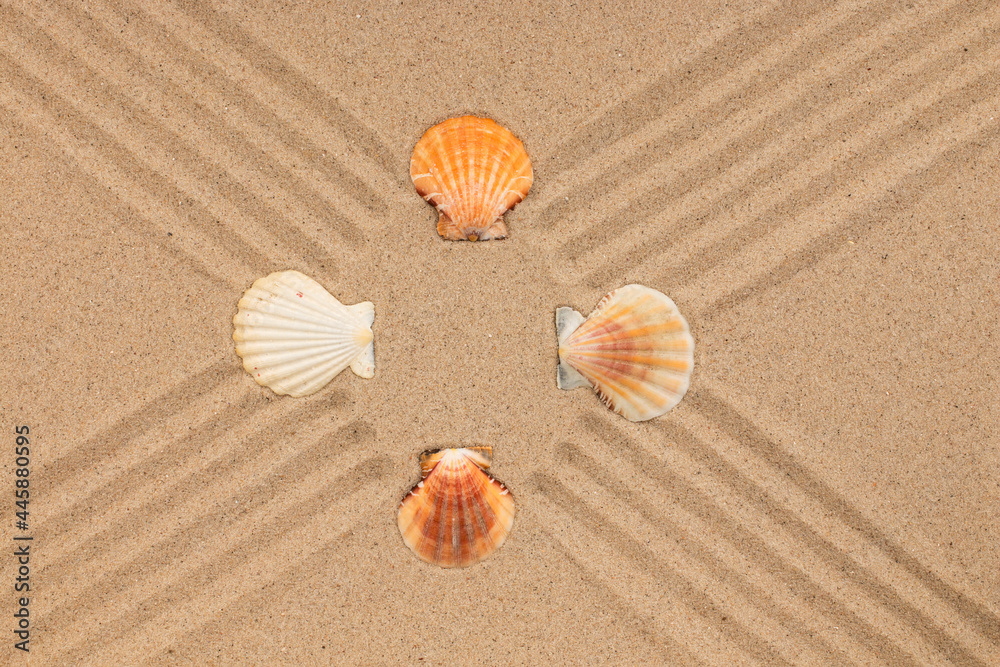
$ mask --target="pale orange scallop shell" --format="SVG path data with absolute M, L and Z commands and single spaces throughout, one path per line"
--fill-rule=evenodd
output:
M 501 216 L 525 198 L 533 181 L 531 163 L 522 143 L 509 131 L 492 120 L 470 116 L 464 116 L 447 120 L 430 128 L 416 144 L 411 161 L 411 177 L 418 193 L 439 210 L 438 232 L 444 239 L 473 241 L 506 238 L 507 230 Z
M 609 408 L 631 421 L 643 421 L 662 415 L 676 405 L 687 391 L 693 366 L 694 343 L 686 321 L 670 298 L 658 291 L 641 285 L 627 285 L 608 294 L 587 319 L 571 308 L 557 308 L 556 321 L 560 363 L 557 370 L 557 384 L 562 390 L 591 385 Z
M 400 505 L 397 522 L 405 544 L 423 561 L 448 568 L 468 566 L 480 561 L 502 545 L 511 531 L 515 513 L 513 497 L 503 484 L 486 473 L 491 463 L 492 450 L 489 446 L 459 449 L 445 449 L 424 453 L 420 460 L 423 478 L 406 496 Z

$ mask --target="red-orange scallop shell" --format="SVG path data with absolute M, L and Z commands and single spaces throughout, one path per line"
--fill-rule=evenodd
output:
M 448 568 L 469 566 L 483 559 L 504 543 L 512 528 L 515 512 L 513 497 L 503 484 L 490 476 L 486 471 L 490 466 L 492 450 L 489 446 L 460 449 L 443 449 L 421 455 L 422 480 L 409 492 L 400 505 L 397 522 L 405 544 L 423 561 Z
M 533 181 L 531 163 L 522 143 L 509 131 L 492 120 L 470 116 L 447 120 L 429 129 L 415 146 L 411 163 L 411 176 L 418 193 L 439 210 L 438 233 L 447 240 L 485 240 L 506 238 L 507 230 L 501 216 L 525 198 Z

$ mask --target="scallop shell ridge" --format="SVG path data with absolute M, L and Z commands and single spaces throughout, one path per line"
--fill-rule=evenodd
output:
M 285 271 L 271 274 L 256 281 L 240 300 L 234 322 L 233 339 L 246 371 L 260 384 L 282 395 L 303 396 L 315 393 L 345 368 L 350 367 L 359 376 L 369 378 L 374 376 L 374 346 L 371 326 L 374 320 L 374 306 L 369 301 L 346 307 L 314 280 L 296 271 Z
M 687 323 L 671 299 L 658 291 L 641 285 L 628 285 L 608 294 L 587 319 L 569 308 L 558 308 L 556 320 L 560 362 L 557 371 L 557 385 L 567 390 L 589 383 L 609 408 L 632 421 L 643 421 L 662 415 L 676 405 L 687 391 L 693 366 L 693 341 Z
M 512 528 L 515 512 L 513 497 L 503 484 L 486 473 L 491 461 L 491 447 L 475 447 L 460 449 L 446 449 L 425 453 L 421 458 L 422 479 L 406 496 L 400 505 L 397 522 L 405 544 L 423 561 L 448 568 L 469 566 L 487 557 L 505 542 Z
M 439 210 L 438 233 L 447 240 L 484 240 L 505 238 L 508 232 L 501 216 L 525 198 L 533 181 L 531 163 L 522 143 L 510 131 L 491 120 L 472 116 L 448 119 L 429 129 L 415 146 L 411 163 L 411 176 L 418 193 Z

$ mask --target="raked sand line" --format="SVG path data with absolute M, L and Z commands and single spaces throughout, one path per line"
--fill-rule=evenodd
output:
M 902 184 L 921 172 L 951 153 L 955 142 L 975 131 L 988 106 L 978 101 L 977 89 L 989 82 L 988 73 L 966 78 L 968 68 L 954 68 L 945 95 L 933 83 L 886 110 L 884 105 L 875 105 L 895 121 L 888 127 L 880 122 L 864 128 L 847 128 L 842 130 L 851 137 L 836 149 L 819 151 L 787 173 L 796 175 L 794 181 L 775 179 L 750 188 L 769 205 L 745 217 L 736 208 L 705 212 L 697 229 L 676 248 L 655 248 L 645 243 L 634 249 L 641 263 L 631 270 L 641 271 L 655 270 L 673 283 L 686 286 L 710 274 L 719 264 L 738 262 L 742 256 L 759 251 L 758 242 L 785 236 L 782 242 L 769 241 L 786 253 L 801 246 L 820 229 L 836 228 L 836 221 L 857 216 L 874 217 L 880 208 L 891 203 L 889 210 L 897 210 L 904 198 L 900 193 Z M 673 236 L 667 233 L 664 246 L 672 246 Z M 920 123 L 921 132 L 913 132 L 911 123 Z M 590 278 L 598 280 L 602 272 L 596 272 Z
M 719 136 L 706 141 L 716 159 L 682 157 L 671 160 L 683 174 L 685 161 L 696 171 L 687 186 L 670 181 L 661 191 L 668 198 L 658 207 L 642 201 L 651 211 L 635 218 L 620 212 L 610 214 L 637 233 L 623 233 L 601 246 L 600 253 L 581 247 L 574 265 L 597 266 L 586 279 L 594 284 L 614 270 L 642 271 L 648 263 L 663 271 L 660 256 L 669 251 L 668 263 L 689 260 L 688 265 L 670 270 L 683 276 L 716 257 L 728 257 L 741 248 L 740 238 L 764 235 L 769 226 L 795 217 L 819 202 L 829 202 L 839 191 L 831 183 L 846 187 L 846 176 L 859 168 L 876 169 L 893 154 L 881 141 L 917 142 L 921 137 L 906 118 L 915 113 L 914 102 L 945 104 L 952 100 L 969 100 L 956 92 L 961 80 L 931 76 L 956 69 L 956 54 L 946 48 L 967 26 L 961 26 L 952 34 L 918 51 L 911 59 L 891 68 L 865 90 L 872 102 L 857 110 L 853 97 L 849 103 L 834 97 L 828 106 L 813 107 L 803 120 L 774 119 L 785 131 L 775 134 L 772 127 L 754 122 L 756 138 L 734 146 L 734 155 L 722 150 L 727 141 Z M 767 201 L 767 209 L 755 210 L 746 221 L 749 202 Z M 763 107 L 747 116 L 752 119 L 770 113 Z M 804 89 L 822 96 L 828 86 Z M 640 235 L 636 222 L 647 225 Z M 830 140 L 843 135 L 848 142 Z M 944 89 L 936 82 L 947 79 Z M 967 74 L 970 67 L 958 67 Z
M 327 481 L 314 485 L 317 490 L 305 492 L 302 498 L 289 507 L 266 504 L 253 512 L 257 525 L 236 531 L 247 533 L 246 537 L 219 545 L 219 541 L 212 541 L 213 548 L 196 560 L 194 567 L 179 567 L 148 582 L 135 600 L 118 607 L 112 619 L 101 619 L 100 630 L 110 641 L 96 643 L 91 641 L 92 633 L 98 630 L 92 626 L 80 633 L 81 641 L 67 643 L 66 650 L 59 653 L 60 659 L 69 664 L 98 653 L 123 651 L 136 637 L 145 638 L 194 619 L 184 610 L 207 594 L 224 603 L 247 592 L 259 590 L 270 581 L 280 579 L 284 571 L 325 544 L 314 536 L 330 521 L 333 514 L 357 514 L 351 510 L 359 505 L 355 495 L 376 484 L 392 471 L 392 461 L 384 455 L 375 455 L 336 475 L 333 469 L 322 471 Z M 269 546 L 285 542 L 296 547 L 287 551 L 288 559 L 275 558 Z M 202 537 L 214 535 L 214 527 L 209 527 Z M 369 518 L 358 514 L 353 522 Z M 251 496 L 241 495 L 240 499 L 249 501 Z
M 593 206 L 601 212 L 601 221 L 577 237 L 571 236 L 558 252 L 576 266 L 593 265 L 592 245 L 600 245 L 602 256 L 611 252 L 620 264 L 626 255 L 645 258 L 669 248 L 686 257 L 685 246 L 673 249 L 680 241 L 693 245 L 714 226 L 724 231 L 743 224 L 751 202 L 785 202 L 792 193 L 801 198 L 803 180 L 849 165 L 860 141 L 899 124 L 894 113 L 887 113 L 884 106 L 906 98 L 905 92 L 924 85 L 923 69 L 952 68 L 961 60 L 949 47 L 968 26 L 960 24 L 953 32 L 930 44 L 901 42 L 916 53 L 899 64 L 879 67 L 879 75 L 860 82 L 855 80 L 890 43 L 869 43 L 874 35 L 862 33 L 855 49 L 839 50 L 800 70 L 786 83 L 755 100 L 740 100 L 739 110 L 724 122 L 710 124 L 693 141 L 679 142 L 672 135 L 651 148 L 646 168 L 628 166 L 626 173 L 641 172 L 641 177 L 629 178 L 622 189 L 610 191 Z M 922 24 L 911 17 L 882 26 L 888 38 L 900 31 L 929 30 L 953 17 L 942 9 L 941 14 L 930 17 Z M 845 100 L 838 92 L 843 88 L 862 88 L 858 94 L 871 102 L 858 109 L 856 96 Z M 607 220 L 620 220 L 626 234 L 607 235 Z M 829 152 L 818 165 L 814 155 Z M 810 170 L 802 170 L 801 163 L 809 163 Z M 633 212 L 632 201 L 641 205 Z M 967 6 L 959 2 L 950 9 Z M 817 187 L 828 185 L 822 178 Z M 840 139 L 849 138 L 847 147 Z
M 871 660 L 873 656 L 892 656 L 907 661 L 907 651 L 884 634 L 881 626 L 860 616 L 849 604 L 824 590 L 822 584 L 780 549 L 768 542 L 774 538 L 769 531 L 756 531 L 747 523 L 733 514 L 733 504 L 704 484 L 720 472 L 718 466 L 707 467 L 682 458 L 670 440 L 662 443 L 663 453 L 651 452 L 634 437 L 626 433 L 635 429 L 609 424 L 598 416 L 588 415 L 582 421 L 595 438 L 584 444 L 599 459 L 592 459 L 583 452 L 583 445 L 564 443 L 558 452 L 571 467 L 593 478 L 582 490 L 583 494 L 609 511 L 615 508 L 634 519 L 629 523 L 659 537 L 653 543 L 664 543 L 665 557 L 678 572 L 703 585 L 723 608 L 740 601 L 739 605 L 748 618 L 765 619 L 783 629 L 772 634 L 793 642 L 782 650 L 793 651 L 793 646 L 812 646 L 816 656 L 822 656 L 824 643 L 849 653 L 853 662 Z M 803 633 L 814 634 L 822 643 L 795 638 Z M 723 486 L 731 496 L 732 485 L 723 480 Z M 616 477 L 632 481 L 615 483 Z M 792 620 L 802 617 L 804 626 Z M 660 431 L 662 423 L 653 425 Z
M 648 578 L 654 590 L 665 589 L 674 600 L 672 604 L 681 605 L 722 636 L 732 646 L 753 659 L 769 665 L 791 664 L 789 657 L 782 656 L 760 632 L 760 624 L 754 627 L 737 618 L 729 618 L 728 613 L 702 588 L 656 554 L 651 546 L 633 539 L 610 519 L 593 508 L 555 476 L 540 472 L 532 475 L 530 481 L 533 491 L 553 507 L 570 518 L 574 530 L 585 529 L 593 538 L 613 546 L 619 558 L 624 558 L 625 566 L 637 573 L 637 581 Z M 681 612 L 674 617 L 685 617 L 687 613 Z M 624 565 L 618 564 L 617 569 L 621 570 Z
M 548 165 L 548 175 L 555 184 L 564 182 L 575 191 L 572 184 L 593 179 L 614 170 L 616 156 L 622 157 L 630 153 L 625 144 L 637 149 L 642 143 L 633 144 L 632 137 L 648 141 L 648 134 L 679 100 L 689 100 L 712 81 L 724 77 L 727 72 L 748 62 L 763 63 L 769 47 L 786 39 L 793 30 L 814 23 L 820 7 L 804 6 L 802 15 L 793 13 L 786 4 L 776 3 L 756 3 L 750 11 L 700 34 L 701 41 L 670 70 L 631 95 L 624 101 L 605 110 L 581 127 L 571 127 L 569 138 L 555 148 L 550 156 L 539 156 L 539 163 Z M 545 207 L 559 204 L 570 191 L 556 185 L 540 204 Z M 731 44 L 740 41 L 741 47 L 735 54 Z M 701 76 L 701 72 L 711 72 L 709 80 Z M 719 66 L 720 59 L 726 66 Z
M 788 579 L 799 573 L 768 553 L 778 572 L 782 572 L 781 578 L 748 576 L 744 572 L 745 563 L 735 559 L 730 563 L 711 546 L 702 542 L 705 537 L 686 527 L 691 525 L 690 519 L 673 518 L 660 505 L 667 496 L 677 503 L 678 488 L 690 492 L 682 478 L 665 471 L 666 480 L 658 478 L 662 495 L 654 499 L 637 492 L 579 446 L 566 442 L 559 446 L 556 460 L 580 471 L 588 477 L 591 502 L 597 489 L 614 504 L 623 504 L 635 511 L 654 532 L 662 536 L 669 543 L 675 543 L 676 555 L 670 559 L 678 571 L 698 571 L 704 576 L 737 590 L 754 616 L 767 616 L 787 630 L 787 640 L 807 649 L 815 656 L 829 656 L 846 663 L 854 659 L 842 652 L 843 642 L 823 637 L 821 628 L 806 623 L 808 609 L 804 601 L 792 599 L 784 593 Z M 878 646 L 882 655 L 904 657 L 898 648 L 883 642 Z M 715 521 L 704 527 L 713 537 L 717 530 Z M 704 498 L 705 509 L 709 511 L 714 508 L 711 499 Z M 823 597 L 823 591 L 817 586 L 812 586 L 813 595 Z M 717 520 L 725 521 L 725 513 L 717 512 Z M 868 634 L 875 634 L 871 628 L 866 628 Z
M 259 195 L 279 188 L 288 194 L 287 200 L 298 205 L 291 213 L 308 213 L 323 218 L 346 243 L 359 234 L 352 220 L 377 214 L 380 221 L 389 203 L 379 200 L 370 186 L 358 184 L 359 190 L 346 189 L 344 182 L 327 183 L 327 188 L 316 188 L 313 180 L 300 177 L 302 156 L 288 151 L 267 126 L 269 121 L 277 124 L 279 132 L 287 127 L 269 109 L 257 103 L 246 91 L 219 81 L 221 74 L 195 52 L 150 21 L 138 10 L 127 22 L 114 15 L 92 17 L 77 10 L 76 6 L 63 4 L 61 12 L 55 12 L 56 3 L 51 3 L 44 17 L 52 34 L 91 67 L 113 80 L 125 91 L 143 91 L 141 96 L 129 95 L 131 102 L 158 116 L 162 124 L 183 129 L 195 145 L 213 146 L 211 157 Z M 335 191 L 340 202 L 336 203 L 322 193 L 327 189 Z M 121 36 L 109 27 L 117 24 L 125 29 Z M 323 164 L 338 164 L 335 158 L 328 156 Z M 245 101 L 251 108 L 243 110 L 236 100 Z M 359 206 L 363 201 L 370 202 L 372 210 Z M 89 5 L 88 9 L 93 13 L 98 5 Z
M 37 82 L 45 101 L 51 100 L 68 111 L 77 128 L 87 135 L 103 134 L 102 148 L 113 148 L 119 161 L 138 163 L 157 181 L 167 181 L 177 193 L 176 205 L 210 212 L 208 219 L 200 223 L 202 228 L 222 224 L 227 234 L 238 239 L 252 234 L 268 237 L 265 247 L 278 246 L 316 272 L 322 268 L 332 271 L 338 264 L 299 224 L 294 224 L 272 204 L 235 178 L 210 155 L 206 154 L 146 110 L 130 102 L 126 91 L 112 80 L 105 78 L 46 33 L 35 28 L 8 9 L 0 16 L 17 25 L 18 30 L 8 33 L 7 39 L 16 43 L 19 50 L 35 55 L 21 60 L 25 69 L 15 66 Z M 72 89 L 81 76 L 98 82 L 94 96 L 83 97 L 74 104 L 56 91 Z M 43 69 L 37 68 L 37 64 L 48 62 L 53 66 Z
M 938 602 L 949 606 L 996 648 L 1000 648 L 1000 618 L 947 583 L 865 516 L 809 471 L 713 391 L 706 389 L 698 389 L 691 394 L 692 405 L 730 437 L 741 441 L 770 466 L 784 479 L 793 483 L 822 506 L 827 514 L 834 516 L 875 549 L 883 553 L 886 560 L 893 563 L 919 582 L 936 597 Z M 940 612 L 935 612 L 934 617 L 941 616 Z
M 42 135 L 65 154 L 68 167 L 83 174 L 86 181 L 110 192 L 111 198 L 127 208 L 139 212 L 135 219 L 125 218 L 125 222 L 141 234 L 173 240 L 168 233 L 176 236 L 176 243 L 194 271 L 209 275 L 215 280 L 228 283 L 242 272 L 254 275 L 272 262 L 260 250 L 216 222 L 216 217 L 196 203 L 179 211 L 176 202 L 186 199 L 186 195 L 169 179 L 148 168 L 102 131 L 86 121 L 66 104 L 64 99 L 48 90 L 41 82 L 22 71 L 6 54 L 0 51 L 0 71 L 6 76 L 0 87 L 4 94 L 0 107 L 34 135 Z
M 372 461 L 378 462 L 377 469 L 385 472 L 384 455 L 375 455 L 353 469 L 360 477 L 350 480 L 333 472 L 372 441 L 373 430 L 356 424 L 334 426 L 305 438 L 299 449 L 255 458 L 254 451 L 244 446 L 242 453 L 232 450 L 209 470 L 205 477 L 212 478 L 229 475 L 221 484 L 227 491 L 221 498 L 213 487 L 198 485 L 175 505 L 159 503 L 157 525 L 170 525 L 169 530 L 162 532 L 139 526 L 134 536 L 120 537 L 106 548 L 96 574 L 86 578 L 70 577 L 68 581 L 87 581 L 86 589 L 73 593 L 78 605 L 45 611 L 38 620 L 56 634 L 73 633 L 72 627 L 105 621 L 107 617 L 80 613 L 112 597 L 127 605 L 137 605 L 160 590 L 155 581 L 148 581 L 142 573 L 155 572 L 164 577 L 210 569 L 212 554 L 231 551 L 231 543 L 250 544 L 244 540 L 251 534 L 287 521 L 290 526 L 308 523 L 313 513 L 327 511 L 329 503 L 319 503 L 315 509 L 311 508 L 313 497 L 367 484 Z M 304 465 L 294 479 L 289 475 L 297 460 Z M 266 448 L 278 449 L 286 443 L 264 442 Z M 132 554 L 130 558 L 121 558 L 122 553 Z M 303 508 L 311 509 L 301 518 Z
M 1000 103 L 1000 95 L 990 100 L 976 105 L 957 120 L 941 129 L 941 135 L 949 138 L 936 150 L 921 156 L 913 156 L 907 163 L 908 172 L 892 183 L 891 189 L 872 198 L 859 200 L 859 209 L 846 215 L 846 221 L 833 224 L 820 221 L 820 232 L 799 230 L 799 236 L 809 235 L 813 238 L 797 239 L 798 250 L 762 253 L 768 260 L 763 271 L 745 267 L 733 268 L 730 262 L 721 263 L 718 269 L 703 276 L 698 283 L 675 290 L 678 299 L 683 301 L 688 291 L 700 290 L 700 299 L 708 303 L 691 316 L 708 321 L 722 315 L 740 303 L 764 294 L 843 248 L 849 239 L 855 241 L 867 235 L 869 231 L 883 227 L 892 216 L 874 216 L 877 210 L 905 203 L 913 207 L 927 197 L 933 185 L 945 174 L 984 155 L 997 144 L 995 137 L 992 144 L 985 140 L 1000 126 L 995 120 L 983 126 L 975 122 Z M 731 284 L 703 287 L 712 284 L 719 271 L 726 271 L 731 278 Z M 899 156 L 898 161 L 906 161 L 906 156 Z
M 162 537 L 161 531 L 149 532 L 148 525 L 170 526 L 170 531 L 178 530 L 213 505 L 211 495 L 230 486 L 235 494 L 240 480 L 262 475 L 290 454 L 299 439 L 295 434 L 323 427 L 329 433 L 328 416 L 347 400 L 343 393 L 333 392 L 307 405 L 289 405 L 290 401 L 263 401 L 266 407 L 261 408 L 259 395 L 255 392 L 191 430 L 158 442 L 159 449 L 146 455 L 140 453 L 126 464 L 131 484 L 117 480 L 98 489 L 76 505 L 102 507 L 102 521 L 85 527 L 68 525 L 72 530 L 54 530 L 47 540 L 52 554 L 42 570 L 48 578 L 99 582 L 106 571 L 124 563 L 121 553 L 142 553 L 146 548 L 143 543 Z M 210 481 L 221 476 L 213 486 Z
M 839 539 L 839 526 L 829 523 L 829 510 L 811 511 L 813 505 L 824 506 L 824 499 L 807 495 L 802 500 L 793 497 L 804 493 L 802 489 L 786 486 L 788 471 L 778 470 L 762 478 L 755 469 L 745 469 L 744 456 L 734 451 L 725 456 L 681 426 L 666 423 L 657 425 L 670 439 L 663 442 L 668 460 L 664 463 L 678 470 L 711 472 L 695 478 L 701 492 L 727 507 L 733 518 L 770 543 L 775 556 L 786 561 L 817 582 L 828 582 L 828 592 L 882 633 L 887 633 L 894 643 L 908 652 L 917 651 L 917 659 L 926 660 L 936 653 L 948 658 L 979 662 L 974 653 L 989 655 L 992 649 L 975 636 L 963 633 L 961 642 L 948 634 L 940 625 L 940 604 L 929 598 L 914 602 L 909 586 L 896 590 L 904 582 L 892 572 L 858 559 L 858 547 L 842 543 L 841 539 L 859 537 L 846 535 Z M 877 565 L 885 569 L 890 560 Z M 956 628 L 955 623 L 947 623 L 950 629 Z M 864 599 L 868 604 L 859 606 Z
M 197 103 L 211 107 L 215 113 L 232 117 L 232 125 L 243 126 L 254 141 L 279 148 L 271 153 L 286 169 L 304 163 L 322 177 L 321 181 L 334 190 L 352 198 L 367 211 L 367 215 L 382 221 L 395 200 L 382 194 L 384 182 L 370 182 L 354 171 L 333 152 L 346 150 L 346 144 L 330 144 L 325 137 L 315 136 L 301 124 L 299 115 L 289 110 L 289 100 L 286 94 L 266 95 L 261 88 L 273 86 L 273 82 L 260 76 L 253 77 L 241 58 L 239 75 L 219 57 L 218 50 L 227 48 L 225 44 L 213 44 L 216 50 L 206 49 L 206 42 L 216 42 L 207 34 L 201 34 L 198 39 L 192 39 L 191 25 L 170 23 L 169 17 L 159 13 L 160 9 L 171 12 L 157 3 L 109 2 L 107 7 L 120 26 L 125 15 L 132 17 L 127 24 L 137 32 L 123 36 L 122 47 L 129 45 L 142 49 L 147 61 L 176 61 L 170 69 L 171 79 L 182 85 L 196 77 L 203 88 Z M 88 10 L 98 15 L 98 5 L 90 4 Z
M 206 4 L 187 4 L 183 8 L 175 7 L 171 9 L 201 24 L 205 30 L 217 34 L 228 48 L 236 51 L 255 67 L 257 71 L 282 89 L 286 95 L 293 97 L 319 117 L 351 137 L 352 142 L 379 165 L 385 173 L 393 177 L 404 190 L 409 188 L 408 175 L 406 171 L 407 159 L 397 155 L 378 136 L 377 132 L 359 119 L 321 89 L 318 85 L 280 56 L 242 29 L 237 21 L 226 12 L 216 10 Z
M 115 188 L 104 184 L 99 177 L 77 161 L 78 150 L 67 134 L 54 126 L 46 129 L 34 113 L 26 114 L 23 94 L 0 83 L 0 97 L 5 100 L 0 106 L 0 120 L 24 140 L 41 144 L 47 142 L 61 147 L 66 156 L 62 166 L 80 186 L 89 202 L 94 208 L 91 213 L 123 221 L 122 225 L 179 266 L 190 272 L 191 277 L 207 281 L 220 289 L 227 289 L 239 283 L 236 270 L 230 272 L 225 270 L 231 260 L 229 256 L 212 257 L 203 251 L 202 246 L 186 238 L 168 236 L 169 231 L 180 227 L 179 223 L 171 224 L 172 212 L 163 211 L 155 212 L 156 206 L 132 201 L 131 190 L 126 187 Z M 0 68 L 5 59 L 0 55 Z M 125 179 L 118 179 L 119 187 Z
M 705 133 L 714 127 L 730 127 L 761 95 L 766 99 L 773 89 L 761 91 L 753 85 L 769 76 L 787 78 L 793 73 L 807 72 L 826 57 L 821 47 L 829 38 L 826 33 L 844 27 L 865 31 L 867 24 L 856 17 L 863 12 L 872 12 L 871 23 L 887 21 L 895 16 L 871 0 L 859 0 L 826 7 L 801 5 L 804 15 L 795 14 L 786 6 L 762 16 L 760 24 L 749 23 L 737 31 L 738 49 L 725 39 L 715 43 L 716 47 L 699 55 L 693 62 L 676 66 L 649 88 L 619 106 L 636 106 L 635 119 L 615 106 L 598 123 L 608 123 L 614 138 L 589 130 L 575 133 L 574 137 L 586 137 L 587 154 L 578 160 L 583 166 L 567 177 L 551 172 L 549 177 L 566 183 L 562 188 L 553 188 L 541 202 L 541 217 L 554 223 L 593 207 L 597 199 L 607 196 L 617 182 L 633 182 L 648 169 L 661 163 L 670 154 L 699 144 Z M 566 228 L 566 238 L 571 241 L 581 230 Z M 713 119 L 710 126 L 698 123 L 701 117 Z
M 194 371 L 182 380 L 113 423 L 100 428 L 92 435 L 81 442 L 66 455 L 49 461 L 41 461 L 37 470 L 55 490 L 67 491 L 67 484 L 78 484 L 84 470 L 93 465 L 88 459 L 111 460 L 119 449 L 130 447 L 135 441 L 153 434 L 169 420 L 189 409 L 190 405 L 218 391 L 228 385 L 234 385 L 243 372 L 235 361 L 227 359 L 207 366 L 199 371 Z M 57 515 L 52 515 L 46 521 L 57 519 Z

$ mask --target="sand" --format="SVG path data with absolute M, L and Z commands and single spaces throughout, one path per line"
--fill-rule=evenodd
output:
M 1000 421 L 999 118 L 1000 7 L 991 2 L 707 2 L 423 4 L 178 2 L 166 0 L 54 0 L 0 5 L 0 104 L 3 391 L 3 553 L 30 541 L 30 653 L 16 650 L 15 556 L 0 567 L 5 664 L 1000 664 Z M 690 322 L 697 349 L 691 390 L 677 408 L 655 421 L 633 424 L 613 414 L 589 391 L 555 388 L 555 307 L 590 311 L 607 291 L 636 281 L 670 295 Z M 233 351 L 231 321 L 239 298 L 255 279 L 282 268 L 304 271 L 346 303 L 374 301 L 377 371 L 370 381 L 345 372 L 310 398 L 280 397 L 252 382 Z M 535 167 L 528 198 L 506 217 L 511 237 L 496 243 L 443 242 L 435 233 L 436 213 L 413 191 L 407 168 L 414 143 L 431 124 L 467 112 L 493 117 L 523 140 Z M 483 563 L 457 571 L 426 566 L 404 547 L 394 521 L 398 502 L 419 477 L 417 457 L 424 450 L 463 444 L 492 444 L 495 474 L 514 492 L 519 511 L 509 542 Z M 26 531 L 15 528 L 15 427 L 30 426 L 30 519 Z

